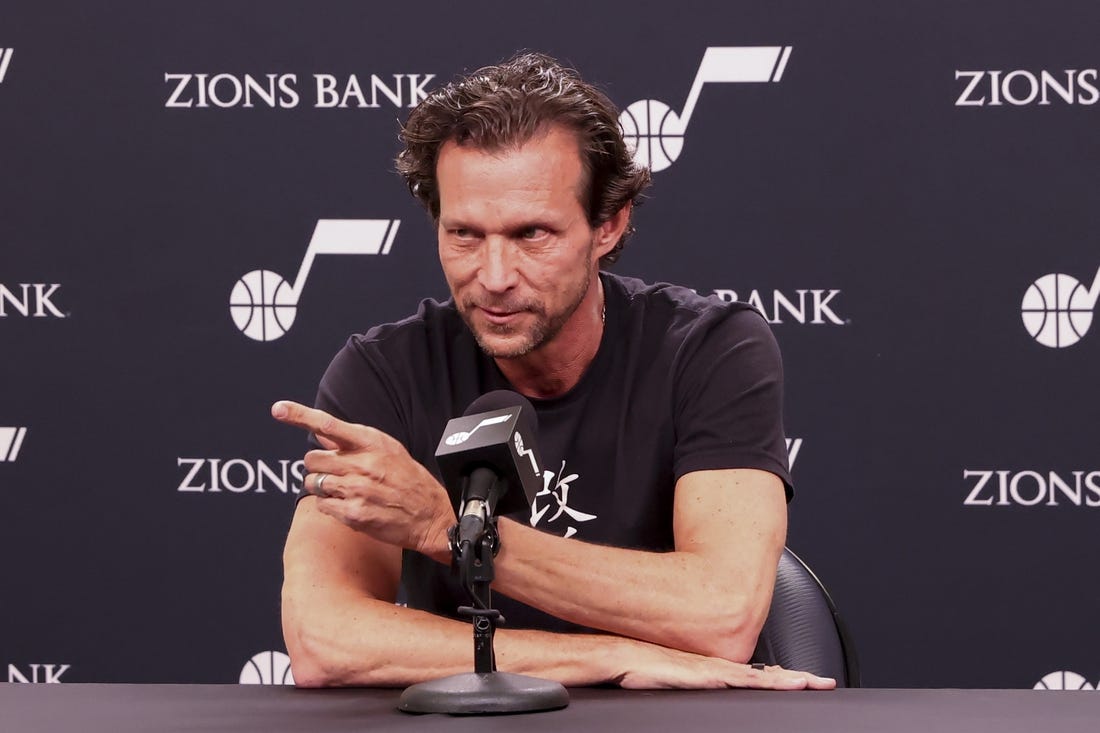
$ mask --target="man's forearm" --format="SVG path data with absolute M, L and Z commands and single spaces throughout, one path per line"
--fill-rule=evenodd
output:
M 470 625 L 371 599 L 343 597 L 343 606 L 315 607 L 309 623 L 295 615 L 304 611 L 284 594 L 284 627 L 296 683 L 301 686 L 402 686 L 473 670 L 472 632 Z M 496 648 L 499 670 L 559 681 L 568 687 L 612 683 L 628 688 L 677 688 L 752 687 L 779 689 L 831 688 L 836 682 L 809 674 L 775 668 L 762 669 L 611 635 L 559 634 L 538 631 L 502 630 L 497 633 Z M 311 603 L 320 597 L 313 593 Z
M 496 568 L 496 590 L 558 617 L 615 634 L 737 662 L 749 660 L 768 609 L 786 529 L 786 506 L 782 483 L 775 474 L 754 468 L 692 471 L 677 479 L 671 519 L 676 553 L 655 553 L 591 545 L 577 540 L 554 537 L 505 519 L 500 522 L 502 549 Z M 306 454 L 310 492 L 320 492 L 310 507 L 376 545 L 367 556 L 387 555 L 386 568 L 397 568 L 399 550 L 412 549 L 445 564 L 451 562 L 446 529 L 456 520 L 449 496 L 431 473 L 410 457 L 405 447 L 391 437 L 370 427 L 345 423 L 320 411 L 279 403 L 284 418 L 324 436 L 330 449 Z M 391 599 L 397 575 L 390 573 L 393 588 L 372 587 L 367 597 Z M 341 569 L 343 577 L 359 572 L 352 566 Z M 330 531 L 318 526 L 316 543 Z M 344 535 L 354 554 L 358 544 Z
M 575 538 L 564 539 L 503 518 L 499 524 L 502 550 L 496 560 L 495 590 L 558 617 L 615 634 L 692 652 L 744 663 L 751 656 L 771 598 L 779 555 L 784 545 L 786 518 L 781 485 L 772 475 L 761 472 L 706 472 L 691 475 L 677 487 L 677 552 L 657 553 L 588 544 Z M 430 554 L 443 563 L 449 558 L 444 541 L 436 540 Z
M 497 562 L 495 590 L 568 621 L 669 647 L 739 661 L 748 661 L 759 629 L 753 610 L 757 597 L 770 598 L 771 587 L 764 588 L 752 577 L 730 577 L 728 569 L 715 567 L 705 556 L 687 552 L 657 553 L 594 545 L 553 536 L 516 523 L 501 522 L 502 550 Z
M 298 506 L 284 553 L 284 581 L 282 599 L 283 630 L 297 684 L 304 686 L 399 686 L 473 670 L 472 625 L 392 604 L 402 564 L 400 550 L 350 529 L 317 511 L 316 502 L 307 498 Z M 497 633 L 496 650 L 500 670 L 557 680 L 572 687 L 612 682 L 626 687 L 670 687 L 687 688 L 741 686 L 791 689 L 832 686 L 833 682 L 798 672 L 753 669 L 748 666 L 613 635 L 573 635 L 505 629 Z
M 284 630 L 297 685 L 306 686 L 400 686 L 474 670 L 472 625 L 377 600 L 346 595 L 326 601 L 327 611 L 312 613 L 284 592 Z M 615 663 L 630 641 L 602 635 L 566 635 L 547 632 L 501 629 L 496 632 L 495 647 L 499 670 L 556 680 L 570 687 L 615 682 L 620 675 Z M 315 592 L 308 604 L 317 604 L 320 600 Z
M 393 604 L 400 576 L 401 550 L 353 530 L 318 510 L 317 500 L 309 496 L 298 505 L 284 552 L 284 581 L 282 591 L 282 624 L 296 682 L 303 686 L 398 686 L 474 670 L 472 625 Z M 626 663 L 619 651 L 633 642 L 606 636 L 563 636 L 542 632 L 504 630 L 497 634 L 497 656 L 500 669 L 555 679 L 571 685 L 597 684 L 618 679 Z

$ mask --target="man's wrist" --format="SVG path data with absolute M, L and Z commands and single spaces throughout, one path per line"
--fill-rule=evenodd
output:
M 419 546 L 412 549 L 442 564 L 450 565 L 452 556 L 448 532 L 455 521 L 453 517 L 442 517 L 436 519 L 429 527 L 422 538 Z
M 632 639 L 612 634 L 594 636 L 598 643 L 594 656 L 600 666 L 600 678 L 603 683 L 619 684 L 629 670 L 632 658 L 636 651 L 638 642 Z

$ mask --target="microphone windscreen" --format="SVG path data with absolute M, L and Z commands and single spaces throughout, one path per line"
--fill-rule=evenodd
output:
M 464 416 L 468 416 L 513 407 L 520 407 L 520 421 L 526 433 L 531 436 L 537 436 L 537 416 L 533 407 L 528 399 L 519 393 L 509 390 L 495 390 L 481 396 L 474 400 L 464 412 Z
M 544 479 L 537 444 L 537 417 L 529 400 L 514 391 L 500 390 L 483 395 L 472 402 L 461 417 L 456 417 L 448 422 L 435 454 L 444 484 L 455 494 L 465 483 L 473 470 L 479 467 L 489 467 L 503 479 L 503 484 L 516 490 L 505 489 L 496 507 L 499 513 L 506 514 L 528 510 L 535 496 L 543 487 Z

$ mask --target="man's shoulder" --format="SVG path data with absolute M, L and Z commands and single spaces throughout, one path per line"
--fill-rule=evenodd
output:
M 673 334 L 681 328 L 695 330 L 700 328 L 707 329 L 719 323 L 742 326 L 751 329 L 767 326 L 766 321 L 761 313 L 749 303 L 723 300 L 713 295 L 705 296 L 690 288 L 665 282 L 648 283 L 640 279 L 604 272 L 605 282 L 610 288 L 615 289 L 626 305 L 628 318 L 640 318 L 659 324 Z
M 425 400 L 426 395 L 449 394 L 452 371 L 450 365 L 468 360 L 476 350 L 476 345 L 451 303 L 425 299 L 414 314 L 400 320 L 375 326 L 365 332 L 350 336 L 331 361 L 321 381 L 318 393 L 318 406 L 350 421 L 373 425 L 403 440 L 412 440 L 425 419 L 436 420 L 437 415 L 426 418 L 425 404 L 437 404 L 446 409 L 451 409 L 447 401 Z
M 434 342 L 445 343 L 466 330 L 451 299 L 441 302 L 431 299 L 423 299 L 415 313 L 397 321 L 375 325 L 363 333 L 353 334 L 348 341 L 348 346 L 364 354 L 372 352 L 383 354 L 405 353 L 429 350 Z

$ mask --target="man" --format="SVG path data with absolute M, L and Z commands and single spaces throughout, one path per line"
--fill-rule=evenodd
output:
M 327 370 L 314 409 L 282 401 L 272 406 L 275 418 L 311 431 L 321 448 L 306 454 L 306 495 L 298 504 L 284 554 L 283 626 L 298 685 L 403 685 L 472 669 L 470 622 L 454 619 L 456 607 L 468 601 L 449 573 L 448 528 L 455 523 L 456 498 L 440 485 L 433 454 L 445 424 L 484 392 L 507 387 L 530 397 L 538 414 L 545 485 L 528 514 L 500 520 L 494 600 L 509 622 L 495 636 L 499 669 L 559 680 L 566 685 L 614 683 L 627 687 L 831 687 L 834 681 L 778 668 L 758 669 L 747 665 L 767 611 L 786 530 L 787 463 L 781 423 L 781 370 L 777 348 L 764 320 L 749 307 L 706 300 L 683 288 L 651 286 L 599 270 L 618 256 L 630 227 L 632 207 L 649 181 L 648 171 L 635 165 L 619 131 L 615 108 L 605 96 L 548 57 L 531 53 L 477 72 L 430 95 L 409 117 L 398 167 L 437 225 L 440 261 L 453 297 L 444 304 L 424 300 L 416 316 L 352 338 Z M 409 606 L 394 605 L 400 582 Z

